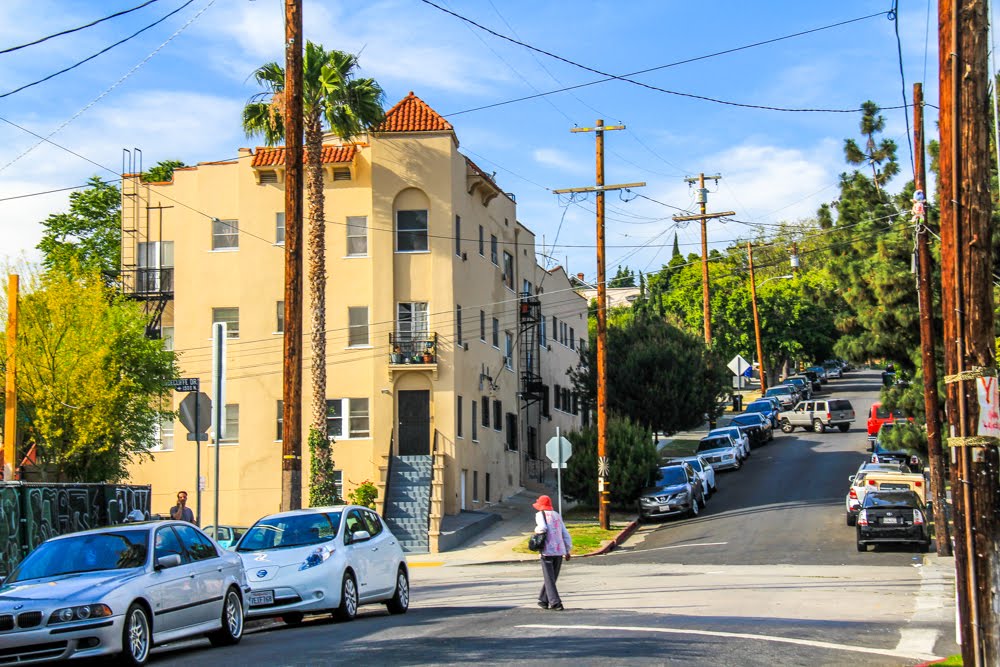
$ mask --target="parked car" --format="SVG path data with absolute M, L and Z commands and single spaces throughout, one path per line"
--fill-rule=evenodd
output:
M 866 495 L 857 517 L 857 549 L 862 552 L 867 551 L 869 545 L 885 543 L 915 543 L 921 552 L 928 552 L 930 545 L 930 539 L 927 527 L 925 505 L 914 491 L 872 491 Z
M 750 445 L 749 436 L 737 426 L 724 426 L 709 431 L 708 436 L 720 435 L 722 434 L 729 435 L 739 448 L 740 452 L 741 460 L 745 461 L 750 455 Z
M 828 384 L 829 377 L 824 367 L 819 365 L 806 367 L 806 371 L 810 371 L 815 372 L 818 376 L 822 384 Z
M 839 379 L 843 377 L 842 367 L 840 363 L 835 361 L 827 361 L 823 363 L 823 368 L 826 370 L 828 377 Z
M 807 369 L 800 374 L 808 378 L 811 384 L 814 394 L 822 390 L 822 382 L 818 372 Z
M 905 465 L 909 468 L 910 472 L 919 473 L 923 471 L 924 464 L 919 455 L 911 451 L 898 449 L 892 450 L 885 448 L 877 440 L 872 446 L 870 460 L 873 463 L 881 463 L 885 462 L 894 463 L 900 463 Z
M 638 500 L 638 510 L 640 519 L 675 516 L 681 514 L 696 516 L 705 505 L 703 487 L 693 468 L 689 465 L 661 467 L 655 483 L 642 492 Z
M 750 413 L 746 412 L 729 418 L 722 426 L 738 427 L 748 435 L 751 447 L 762 445 L 773 440 L 773 429 L 770 421 L 767 417 L 760 413 Z
M 809 400 L 812 396 L 812 385 L 810 380 L 804 376 L 795 375 L 787 377 L 784 381 L 784 384 L 792 384 L 798 387 L 800 392 L 801 400 Z
M 778 425 L 777 417 L 780 411 L 770 400 L 756 400 L 746 405 L 744 412 L 749 413 L 758 413 L 763 415 L 768 418 L 772 425 L 772 428 Z
M 248 618 L 280 617 L 288 624 L 300 623 L 305 613 L 331 612 L 340 620 L 349 621 L 355 617 L 360 605 L 383 602 L 391 614 L 407 612 L 410 598 L 407 563 L 402 548 L 377 513 L 365 507 L 347 505 L 297 510 L 269 515 L 257 521 L 236 544 L 235 551 L 244 561 L 251 590 L 248 594 Z
M 871 406 L 867 422 L 867 431 L 869 438 L 876 436 L 884 423 L 891 423 L 900 420 L 906 420 L 912 422 L 914 418 L 906 415 L 901 409 L 890 410 L 882 405 L 881 402 L 876 402 Z
M 804 401 L 796 405 L 794 409 L 780 413 L 778 418 L 783 432 L 790 433 L 797 427 L 811 429 L 817 433 L 824 433 L 826 428 L 835 426 L 842 432 L 847 432 L 855 418 L 855 412 L 851 403 L 845 399 L 832 399 L 828 400 Z
M 247 530 L 247 527 L 220 525 L 216 530 L 214 526 L 209 525 L 203 529 L 206 534 L 213 536 L 218 544 L 225 549 L 231 549 Z
M 18 564 L 0 588 L 0 659 L 4 664 L 117 655 L 122 664 L 145 665 L 153 645 L 206 635 L 215 646 L 238 644 L 244 629 L 244 596 L 249 589 L 240 557 L 217 547 L 200 529 L 186 522 L 171 521 L 128 524 L 58 536 L 43 542 Z
M 732 469 L 739 470 L 743 465 L 740 457 L 739 448 L 728 435 L 718 435 L 701 439 L 696 449 L 696 453 L 702 456 L 716 471 Z
M 859 468 L 858 472 L 848 478 L 851 485 L 845 500 L 846 524 L 853 527 L 860 505 L 868 491 L 875 490 L 885 490 L 914 490 L 920 493 L 922 500 L 926 501 L 925 491 L 926 483 L 922 475 L 911 474 L 908 467 L 904 464 L 892 463 L 874 463 L 866 462 Z M 897 477 L 905 474 L 907 478 L 901 479 Z
M 680 457 L 668 460 L 668 465 L 678 462 L 684 462 L 690 465 L 693 470 L 698 473 L 703 482 L 703 487 L 704 495 L 706 498 L 717 492 L 717 485 L 715 472 L 711 465 L 700 455 L 685 457 Z
M 763 396 L 768 397 L 776 397 L 781 403 L 783 409 L 791 408 L 797 401 L 797 390 L 793 387 L 785 385 L 779 385 L 779 386 L 768 388 Z

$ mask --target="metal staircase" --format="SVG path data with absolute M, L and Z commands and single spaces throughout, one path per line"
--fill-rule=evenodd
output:
M 393 534 L 399 541 L 404 551 L 412 553 L 428 553 L 430 544 L 428 535 L 432 476 L 432 456 L 428 455 L 392 456 L 389 468 L 389 480 L 386 500 L 384 506 L 384 519 Z

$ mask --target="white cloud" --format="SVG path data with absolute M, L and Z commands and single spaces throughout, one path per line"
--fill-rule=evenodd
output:
M 539 148 L 532 151 L 532 157 L 539 164 L 574 174 L 589 173 L 593 163 L 588 162 L 584 163 L 579 158 L 572 156 L 565 152 L 552 148 Z

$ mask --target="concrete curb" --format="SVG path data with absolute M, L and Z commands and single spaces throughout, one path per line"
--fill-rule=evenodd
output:
M 625 527 L 622 531 L 606 545 L 595 551 L 587 554 L 582 554 L 581 558 L 603 555 L 609 553 L 627 540 L 635 531 L 639 525 L 638 517 Z

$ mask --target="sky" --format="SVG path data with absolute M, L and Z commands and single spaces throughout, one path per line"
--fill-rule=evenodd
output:
M 620 264 L 639 272 L 655 271 L 669 259 L 675 231 L 683 254 L 700 251 L 698 223 L 676 224 L 670 216 L 696 208 L 695 193 L 683 179 L 701 173 L 723 175 L 718 184 L 709 181 L 709 211 L 736 211 L 735 221 L 708 223 L 709 245 L 721 249 L 774 223 L 810 218 L 820 204 L 836 199 L 838 175 L 848 169 L 843 157 L 843 139 L 857 136 L 860 113 L 788 112 L 747 108 L 662 92 L 617 79 L 507 104 L 492 105 L 605 78 L 592 71 L 623 75 L 884 12 L 877 16 L 796 37 L 636 75 L 634 81 L 661 89 L 746 104 L 789 108 L 855 109 L 868 98 L 885 107 L 903 105 L 899 50 L 908 98 L 914 81 L 923 81 L 926 101 L 937 103 L 936 2 L 902 0 L 895 23 L 887 17 L 890 1 L 790 2 L 635 0 L 627 3 L 501 0 L 434 0 L 440 6 L 506 36 L 558 56 L 561 60 L 496 37 L 421 0 L 376 0 L 366 3 L 305 0 L 303 13 L 305 37 L 327 47 L 360 54 L 361 75 L 373 77 L 385 88 L 387 109 L 412 91 L 454 124 L 461 150 L 517 198 L 519 220 L 538 235 L 539 262 L 595 276 L 593 197 L 570 201 L 551 190 L 594 184 L 594 134 L 570 132 L 571 128 L 593 126 L 598 118 L 627 129 L 606 133 L 606 184 L 645 182 L 645 187 L 607 195 L 607 250 L 609 273 Z M 0 55 L 0 260 L 37 259 L 42 219 L 68 209 L 69 190 L 95 175 L 111 181 L 122 171 L 124 149 L 140 148 L 146 168 L 165 158 L 192 164 L 236 157 L 238 147 L 260 145 L 261 139 L 247 139 L 240 128 L 240 109 L 258 89 L 250 76 L 261 63 L 285 59 L 282 0 L 153 0 L 147 6 L 93 27 Z M 141 4 L 146 0 L 4 0 L 0 5 L 0 52 Z M 892 189 L 899 189 L 911 175 L 905 109 L 885 110 L 886 136 L 897 141 L 901 172 Z M 162 22 L 68 72 L 10 95 L 15 89 L 48 76 L 120 41 L 177 10 Z M 935 136 L 936 110 L 926 108 L 927 138 Z

